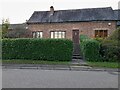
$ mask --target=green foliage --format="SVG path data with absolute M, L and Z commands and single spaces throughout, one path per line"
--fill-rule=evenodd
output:
M 86 35 L 80 35 L 80 42 L 82 42 L 87 39 L 91 39 Z
M 2 37 L 2 25 L 0 23 L 0 41 Z
M 81 51 L 82 53 L 84 58 L 86 59 L 84 60 L 91 61 L 98 61 L 100 58 L 100 53 L 99 55 L 100 47 L 100 43 L 97 41 L 93 39 L 88 38 L 86 35 L 81 35 L 80 37 L 80 41 L 81 45 L 80 43 Z
M 120 27 L 118 28 L 116 29 L 118 30 L 116 30 L 107 38 L 104 40 L 118 40 L 119 42 L 120 38 Z
M 99 43 L 103 42 L 104 39 L 102 38 L 97 37 L 93 39 L 97 40 Z
M 56 39 L 5 39 L 1 41 L 3 42 L 2 45 L 2 52 L 3 50 L 2 55 L 3 59 L 25 59 L 42 60 L 56 60 L 63 61 L 67 60 L 65 61 L 70 61 L 72 57 L 72 47 L 73 49 L 72 41 L 68 40 Z
M 104 40 L 100 43 L 104 46 L 118 46 L 118 41 L 116 40 Z
M 119 60 L 119 58 L 118 58 L 120 55 L 120 47 L 116 46 L 115 46 L 111 44 L 112 45 L 102 45 L 101 48 L 100 53 L 101 51 L 101 56 L 104 58 L 101 60 L 105 61 L 114 62 L 118 62 Z
M 119 28 L 113 32 L 108 38 L 104 39 L 101 43 L 101 51 L 100 49 L 101 56 L 104 58 L 101 60 L 106 61 L 114 62 L 112 61 L 117 62 L 119 61 L 120 51 L 119 42 L 120 44 L 120 38 L 119 40 L 120 36 L 119 37 L 120 33 L 118 32 L 120 32 L 120 28 Z
M 100 47 L 100 45 L 98 41 L 91 39 L 87 39 L 85 40 L 81 43 L 82 49 L 83 54 L 86 60 L 89 61 L 98 61 L 100 57 L 99 53 Z
M 113 32 L 109 37 L 105 39 L 99 38 L 95 38 L 94 41 L 91 39 L 86 39 L 86 38 L 86 36 L 81 36 L 84 37 L 85 37 L 85 38 L 82 38 L 80 39 L 81 43 L 81 49 L 83 53 L 84 58 L 89 61 L 96 61 L 111 62 L 119 62 L 120 50 L 119 44 L 120 42 L 120 35 L 119 37 L 120 33 L 120 28 L 119 28 Z M 96 44 L 93 44 L 93 42 L 96 43 Z M 98 41 L 97 43 L 95 42 Z M 93 46 L 95 45 L 95 47 Z
M 3 18 L 2 23 L 2 38 L 4 38 L 8 31 L 9 26 L 10 24 L 8 19 L 4 20 Z
M 119 64 L 117 63 L 119 62 L 87 62 L 89 66 L 95 67 L 106 68 L 120 68 Z

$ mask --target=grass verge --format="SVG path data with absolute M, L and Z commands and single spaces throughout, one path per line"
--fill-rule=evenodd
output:
M 120 64 L 119 66 L 118 62 L 87 62 L 89 66 L 95 67 L 106 68 L 120 68 Z
M 36 60 L 2 60 L 2 63 L 5 64 L 39 64 L 52 65 L 70 65 L 71 62 L 65 61 L 50 61 Z M 88 66 L 94 67 L 105 68 L 120 68 L 120 65 L 116 62 L 87 62 Z M 1 61 L 0 60 L 0 62 L 1 62 Z
M 64 61 L 50 61 L 36 60 L 2 60 L 2 63 L 5 64 L 48 64 L 53 65 L 51 64 L 55 65 L 59 64 L 63 65 L 67 65 L 71 63 L 70 62 Z

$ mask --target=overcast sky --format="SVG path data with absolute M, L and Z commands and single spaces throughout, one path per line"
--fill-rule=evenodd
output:
M 11 24 L 12 23 L 23 23 L 30 18 L 30 17 L 34 11 L 45 11 L 49 10 L 50 5 L 51 6 L 54 6 L 55 10 L 73 9 L 75 9 L 89 8 L 106 7 L 112 7 L 114 9 L 118 9 L 118 3 L 120 0 L 0 0 L 0 24 L 3 18 L 6 18 L 4 19 L 9 18 Z

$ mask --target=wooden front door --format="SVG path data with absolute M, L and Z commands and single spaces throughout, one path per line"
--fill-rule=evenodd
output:
M 72 33 L 72 39 L 74 44 L 79 44 L 79 30 L 77 29 L 78 30 L 73 30 Z

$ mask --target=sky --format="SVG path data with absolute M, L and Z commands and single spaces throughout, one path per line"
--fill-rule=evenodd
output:
M 50 6 L 54 6 L 54 9 L 57 10 L 74 9 L 92 8 L 111 7 L 114 9 L 118 9 L 118 3 L 120 0 L 0 0 L 0 23 L 2 23 L 2 19 L 4 18 L 5 19 L 9 18 L 10 23 L 12 24 L 23 23 L 30 18 L 30 17 L 34 11 L 48 11 L 50 8 Z

